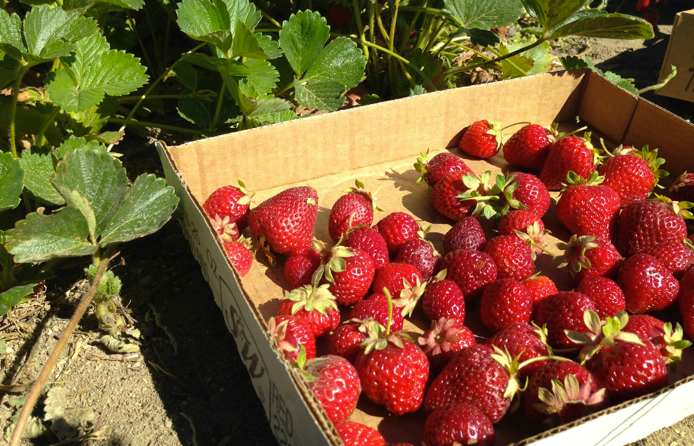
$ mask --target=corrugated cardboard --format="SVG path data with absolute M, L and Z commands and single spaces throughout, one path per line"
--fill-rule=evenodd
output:
M 327 219 L 334 201 L 358 178 L 374 191 L 379 184 L 378 203 L 384 210 L 375 220 L 395 211 L 409 212 L 423 225 L 433 225 L 428 237 L 442 253 L 441 241 L 453 222 L 439 215 L 429 203 L 427 186 L 415 183 L 418 176 L 412 165 L 417 155 L 429 149 L 434 153 L 450 150 L 462 157 L 477 174 L 489 169 L 498 173 L 510 169 L 500 154 L 487 161 L 469 159 L 456 148 L 463 128 L 480 119 L 497 119 L 504 125 L 525 121 L 547 125 L 558 121 L 565 130 L 587 125 L 612 146 L 625 142 L 641 146 L 647 143 L 659 148 L 673 176 L 694 167 L 691 143 L 694 139 L 694 127 L 665 111 L 617 87 L 591 71 L 577 70 L 428 94 L 250 130 L 168 148 L 157 143 L 168 183 L 177 189 L 184 215 L 184 232 L 232 332 L 279 444 L 304 445 L 338 445 L 341 441 L 307 386 L 271 346 L 266 332 L 266 321 L 276 314 L 280 299 L 289 290 L 281 265 L 271 269 L 260 254 L 249 274 L 241 280 L 229 263 L 213 230 L 203 215 L 201 204 L 214 189 L 241 179 L 255 192 L 258 203 L 289 187 L 310 184 L 319 192 L 317 238 L 328 242 Z M 509 415 L 497 425 L 497 443 L 623 446 L 694 412 L 694 385 L 688 377 L 694 374 L 694 353 L 687 353 L 677 375 L 671 375 L 671 386 L 658 393 L 614 407 L 573 424 L 533 437 L 520 413 Z M 420 444 L 426 414 L 423 410 L 397 418 L 363 396 L 352 419 L 379 429 L 389 443 L 406 442 Z M 554 278 L 561 290 L 570 288 L 565 272 L 556 268 L 549 256 L 540 256 L 536 267 Z M 552 207 L 543 221 L 552 232 L 550 245 L 570 236 L 557 219 Z M 415 337 L 428 327 L 427 319 L 418 311 L 405 327 Z M 466 322 L 479 336 L 489 335 L 476 317 L 478 311 L 474 304 L 468 308 Z M 318 349 L 326 350 L 324 341 Z
M 657 94 L 694 102 L 694 9 L 681 12 L 676 15 L 666 53 L 660 73 L 659 82 L 663 82 L 670 73 L 673 65 L 677 67 L 677 75 L 669 81 L 667 85 L 656 91 Z

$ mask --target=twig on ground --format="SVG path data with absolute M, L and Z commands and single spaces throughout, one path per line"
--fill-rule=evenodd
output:
M 43 304 L 36 309 L 4 325 L 0 327 L 0 331 L 1 331 L 11 326 L 13 322 L 15 322 L 26 319 L 32 316 L 42 310 L 44 308 Z
M 193 422 L 192 419 L 182 412 L 180 412 L 180 415 L 186 419 L 189 423 L 192 429 L 193 437 L 193 444 L 194 446 L 198 446 L 196 438 L 196 430 Z

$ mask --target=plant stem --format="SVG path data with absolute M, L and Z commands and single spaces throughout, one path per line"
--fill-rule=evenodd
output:
M 172 99 L 191 98 L 199 96 L 198 92 L 188 94 L 183 94 L 153 95 L 147 96 L 145 100 L 164 99 Z M 138 101 L 142 96 L 123 96 L 116 99 L 118 103 L 125 103 Z
M 126 14 L 128 18 L 129 23 L 136 36 L 138 43 L 145 59 L 148 67 L 150 71 L 153 75 L 157 73 L 156 72 L 147 52 L 145 47 L 138 32 L 134 21 L 131 17 L 128 11 L 126 9 Z
M 101 261 L 87 295 L 83 299 L 69 323 L 33 385 L 19 416 L 9 444 L 11 446 L 19 446 L 25 426 L 42 390 L 70 337 L 92 300 L 97 290 L 99 284 L 109 264 L 110 258 L 100 259 L 95 256 L 95 264 L 99 259 Z M 112 248 L 107 248 L 106 255 L 110 255 Z
M 414 69 L 433 90 L 434 91 L 439 91 L 435 86 L 431 80 L 420 68 L 413 64 L 408 60 L 398 54 L 391 51 L 387 49 L 371 43 L 366 41 L 365 44 L 369 46 L 385 53 L 404 63 Z
M 380 2 L 376 1 L 375 3 L 376 7 L 376 21 L 385 43 L 387 44 L 389 43 L 389 39 L 388 34 L 384 26 L 382 21 L 381 14 Z
M 419 13 L 424 13 L 436 16 L 441 16 L 446 17 L 451 19 L 457 23 L 459 23 L 459 21 L 456 17 L 449 13 L 443 10 L 435 8 L 404 5 L 399 8 L 403 11 L 411 11 Z
M 201 134 L 201 132 L 197 130 L 173 126 L 150 122 L 132 120 L 116 118 L 109 118 L 106 122 L 117 124 L 122 124 L 121 130 L 127 125 L 131 125 L 139 127 L 146 127 L 157 128 L 182 133 L 197 135 Z
M 42 147 L 47 141 L 45 137 L 45 133 L 49 126 L 53 122 L 60 111 L 60 107 L 55 106 L 51 113 L 46 122 L 42 127 L 36 137 L 35 142 L 36 146 Z
M 226 85 L 223 81 L 222 84 L 221 89 L 219 94 L 214 116 L 212 121 L 210 130 L 215 131 L 219 118 L 221 111 L 223 101 L 226 87 Z
M 362 43 L 362 47 L 364 52 L 367 63 L 369 63 L 370 56 L 368 47 L 362 42 L 366 41 L 364 31 L 363 25 L 361 19 L 361 10 L 358 3 L 358 0 L 353 0 L 353 4 L 355 19 L 357 25 L 358 33 L 359 38 Z
M 16 129 L 15 125 L 16 117 L 16 112 L 19 90 L 21 87 L 21 82 L 23 77 L 29 69 L 29 66 L 22 66 L 20 69 L 13 87 L 13 93 L 11 105 L 10 110 L 9 122 L 10 128 L 10 142 L 12 151 L 14 158 L 18 158 L 18 154 L 16 146 Z
M 260 13 L 261 11 L 262 16 L 274 25 L 279 29 L 281 29 L 282 26 L 273 18 L 269 15 L 263 11 L 261 9 Z
M 503 56 L 499 57 L 475 64 L 469 65 L 451 70 L 446 73 L 450 75 L 468 71 L 472 69 L 492 63 L 496 63 L 509 58 L 538 46 L 547 40 L 544 38 L 540 38 L 535 42 L 527 46 L 512 52 Z

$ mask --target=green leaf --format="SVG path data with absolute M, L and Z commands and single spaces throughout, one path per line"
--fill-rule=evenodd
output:
M 88 141 L 83 138 L 79 138 L 72 135 L 58 147 L 53 149 L 53 154 L 57 160 L 61 160 L 67 153 L 70 153 L 80 149 L 87 150 L 91 149 L 100 151 L 106 153 L 108 149 L 97 141 Z
M 107 123 L 108 118 L 116 113 L 118 106 L 117 100 L 113 97 L 107 95 L 102 102 L 98 105 L 76 113 L 70 113 L 72 120 L 70 124 L 70 128 L 76 136 L 82 136 L 99 132 L 103 126 Z
M 654 35 L 653 28 L 648 22 L 643 19 L 627 15 L 619 14 L 612 14 L 601 11 L 591 9 L 578 12 L 566 23 L 552 31 L 550 38 L 554 39 L 567 36 L 575 36 L 605 38 L 620 39 L 651 39 Z
M 19 160 L 14 159 L 12 153 L 0 153 L 0 190 L 3 192 L 0 195 L 0 211 L 16 208 L 21 201 L 20 195 L 23 188 L 23 178 L 24 174 Z
M 247 27 L 243 22 L 239 20 L 236 25 L 236 27 L 232 42 L 232 51 L 229 59 L 241 57 L 261 59 L 268 59 L 269 57 L 265 53 L 258 40 L 252 30 Z
M 427 93 L 426 89 L 422 86 L 421 85 L 417 85 L 410 89 L 409 96 L 414 96 Z
M 255 59 L 249 59 L 242 63 L 251 71 L 248 75 L 243 77 L 239 77 L 238 82 L 239 88 L 244 95 L 254 97 L 260 97 L 271 92 L 275 87 L 279 79 L 279 74 L 272 64 L 268 61 Z
M 24 298 L 30 295 L 34 292 L 34 288 L 37 284 L 29 284 L 23 285 L 16 286 L 4 292 L 0 293 L 0 315 L 5 315 L 16 305 L 22 302 Z
M 0 50 L 2 50 L 16 60 L 21 61 L 23 58 L 22 54 L 27 52 L 27 49 L 23 39 L 22 26 L 23 25 L 20 17 L 16 14 L 9 15 L 4 9 L 0 9 Z
M 590 68 L 603 76 L 609 81 L 634 94 L 638 94 L 638 89 L 635 87 L 633 78 L 623 78 L 617 74 L 612 72 L 605 72 L 601 70 L 594 65 L 588 56 L 585 61 L 574 56 L 564 58 L 560 58 L 563 66 L 567 69 L 586 68 Z
M 182 60 L 177 63 L 175 71 L 178 79 L 181 83 L 181 84 L 187 88 L 192 92 L 197 91 L 197 87 L 198 77 L 196 69 L 189 63 L 183 60 Z
M 506 79 L 519 77 L 547 72 L 552 69 L 552 63 L 553 59 L 550 53 L 550 46 L 549 42 L 544 42 L 539 45 L 510 58 L 501 61 L 502 69 L 502 79 Z M 520 39 L 516 41 L 510 42 L 506 45 L 502 44 L 499 50 L 501 55 L 505 55 L 534 43 L 537 39 Z
M 487 47 L 495 45 L 500 42 L 498 35 L 488 30 L 472 29 L 465 29 L 465 33 L 469 36 L 472 44 L 475 45 L 479 45 Z
M 538 20 L 543 28 L 547 31 L 551 30 L 563 23 L 590 2 L 590 0 L 521 0 L 530 16 Z
M 103 231 L 100 245 L 103 247 L 113 243 L 128 241 L 157 231 L 169 220 L 179 201 L 173 188 L 166 185 L 165 180 L 150 174 L 145 174 L 138 177 L 128 192 L 121 206 Z
M 9 252 L 15 256 L 15 262 L 20 263 L 39 262 L 59 257 L 68 257 L 89 255 L 95 252 L 96 246 L 88 243 L 89 232 L 87 222 L 79 210 L 69 206 L 49 216 L 32 213 L 28 214 L 26 219 L 17 223 L 14 229 L 7 232 L 7 241 L 6 245 Z
M 409 61 L 428 77 L 433 80 L 440 72 L 442 67 L 441 61 L 433 57 L 430 52 L 424 53 L 421 49 L 416 49 L 413 53 Z M 423 81 L 418 71 L 406 64 L 406 69 L 412 78 L 420 82 Z
M 579 69 L 589 68 L 593 67 L 592 62 L 590 64 L 586 61 L 576 56 L 568 56 L 566 57 L 560 57 L 560 61 L 566 70 Z M 586 59 L 590 60 L 589 58 Z
M 634 94 L 638 94 L 638 89 L 635 87 L 633 78 L 624 78 L 615 73 L 607 71 L 609 72 L 601 72 L 606 79 L 615 84 Z
M 47 79 L 47 91 L 52 102 L 69 112 L 80 112 L 97 105 L 101 102 L 106 94 L 117 96 L 129 93 L 139 88 L 147 82 L 146 68 L 139 63 L 139 59 L 130 54 L 120 51 L 109 49 L 109 44 L 103 36 L 95 35 L 78 42 L 75 52 L 69 57 L 60 58 L 65 67 L 49 75 Z
M 110 4 L 120 7 L 120 8 L 137 10 L 141 9 L 144 3 L 144 0 L 97 0 L 98 2 Z
M 65 201 L 49 180 L 49 175 L 54 172 L 53 158 L 49 150 L 34 147 L 30 150 L 23 150 L 19 159 L 24 173 L 24 185 L 38 201 L 50 205 L 60 205 L 65 204 Z
M 211 118 L 208 109 L 198 100 L 194 98 L 183 98 L 178 101 L 178 106 L 177 108 L 179 115 L 188 121 L 202 128 L 210 128 L 211 124 Z
M 74 12 L 82 16 L 90 7 L 94 6 L 94 0 L 64 0 L 62 7 L 66 12 Z
M 283 22 L 279 35 L 279 43 L 295 73 L 299 77 L 311 67 L 316 61 L 329 38 L 330 29 L 325 18 L 321 17 L 318 12 L 304 11 L 290 16 L 289 21 Z
M 487 30 L 490 28 L 496 28 L 510 25 L 519 18 L 523 12 L 523 6 L 520 0 L 444 0 L 444 4 L 447 10 L 459 20 L 461 26 L 468 28 L 474 28 Z
M 194 65 L 213 71 L 220 72 L 224 72 L 231 76 L 247 76 L 251 74 L 251 70 L 245 65 L 237 61 L 222 59 L 198 53 L 195 53 L 186 58 L 186 61 Z
M 125 170 L 120 163 L 109 154 L 95 150 L 78 150 L 68 153 L 58 164 L 55 173 L 50 176 L 50 180 L 69 205 L 74 206 L 84 212 L 85 218 L 90 221 L 89 210 L 82 203 L 81 197 L 76 201 L 73 192 L 76 191 L 87 200 L 88 204 L 95 216 L 95 227 L 90 229 L 95 237 L 99 235 L 118 209 L 127 191 L 127 179 Z
M 252 117 L 255 127 L 260 126 L 278 123 L 293 120 L 298 118 L 296 114 L 291 110 L 285 110 L 285 111 L 274 113 L 269 113 Z
M 0 52 L 0 91 L 12 85 L 16 79 L 19 73 L 21 66 L 17 60 L 4 53 Z
M 275 59 L 282 56 L 283 52 L 279 46 L 279 42 L 274 40 L 269 35 L 255 34 L 259 44 L 263 51 L 268 57 L 270 59 Z
M 246 115 L 251 118 L 259 119 L 264 116 L 273 115 L 287 111 L 291 111 L 292 104 L 287 101 L 280 98 L 270 97 L 265 97 L 256 101 L 251 99 L 252 108 L 245 112 Z

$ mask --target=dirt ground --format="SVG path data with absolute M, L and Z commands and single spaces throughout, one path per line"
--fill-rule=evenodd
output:
M 93 314 L 85 316 L 53 373 L 47 388 L 61 388 L 66 398 L 61 404 L 68 426 L 87 426 L 79 440 L 95 445 L 149 445 L 174 446 L 273 445 L 277 444 L 232 338 L 176 220 L 172 220 L 158 234 L 123 245 L 121 253 L 125 263 L 114 268 L 123 281 L 122 299 L 141 334 L 141 353 L 110 354 L 96 341 L 100 335 Z M 86 286 L 77 268 L 61 272 L 60 279 L 49 282 L 48 289 L 34 300 L 20 305 L 0 320 L 0 341 L 5 340 L 6 350 L 0 356 L 0 426 L 2 441 L 7 441 L 11 432 L 10 423 L 22 395 L 38 374 L 57 341 Z M 675 11 L 693 8 L 692 0 L 673 0 L 663 10 L 656 37 L 648 41 L 591 41 L 577 51 L 591 58 L 602 69 L 635 79 L 639 89 L 656 83 L 668 40 Z M 146 171 L 163 176 L 156 152 L 143 134 L 118 146 L 131 179 Z M 639 446 L 694 445 L 694 416 L 637 442 Z M 643 96 L 690 121 L 694 116 L 694 104 L 657 96 L 650 92 Z M 25 443 L 39 445 L 60 443 L 53 434 Z

